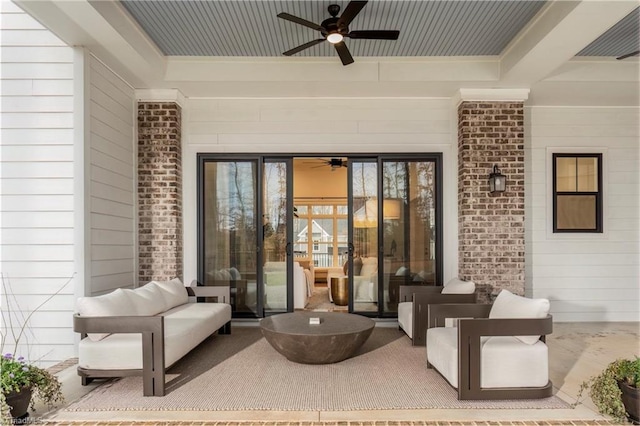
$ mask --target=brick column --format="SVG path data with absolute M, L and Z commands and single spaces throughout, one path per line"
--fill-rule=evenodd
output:
M 183 248 L 181 144 L 181 109 L 178 104 L 171 102 L 139 102 L 138 107 L 138 181 L 139 223 L 139 283 L 143 284 L 151 280 L 166 280 L 176 277 L 183 278 Z
M 524 147 L 523 102 L 474 102 L 464 101 L 458 107 L 458 157 L 459 271 L 460 278 L 473 280 L 477 285 L 481 300 L 487 301 L 489 293 L 505 288 L 516 294 L 523 295 L 525 287 L 524 254 Z M 496 164 L 507 179 L 506 192 L 496 195 L 489 194 L 488 177 Z

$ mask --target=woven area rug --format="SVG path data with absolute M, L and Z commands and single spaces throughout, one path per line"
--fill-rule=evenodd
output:
M 107 382 L 67 407 L 66 411 L 143 410 L 165 411 L 270 410 L 323 411 L 444 408 L 514 409 L 523 408 L 569 408 L 568 404 L 556 397 L 539 400 L 505 401 L 458 401 L 456 392 L 436 371 L 426 369 L 425 349 L 412 347 L 408 338 L 395 328 L 376 328 L 369 339 L 354 357 L 336 364 L 320 365 L 306 365 L 290 362 L 268 344 L 257 327 L 234 327 L 231 335 L 212 336 L 169 370 L 167 374 L 167 395 L 163 397 L 143 397 L 141 377 L 128 377 Z

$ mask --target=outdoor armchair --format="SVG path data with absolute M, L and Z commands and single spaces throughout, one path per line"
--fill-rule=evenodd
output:
M 544 336 L 552 333 L 552 318 L 549 314 L 549 302 L 545 299 L 527 299 L 502 290 L 493 305 L 475 304 L 445 304 L 429 306 L 429 328 L 427 332 L 427 367 L 436 369 L 458 392 L 458 400 L 510 399 L 529 399 L 551 397 L 553 384 L 549 381 L 548 368 L 548 351 Z M 457 327 L 443 327 L 446 318 L 457 318 Z
M 431 304 L 454 303 L 476 303 L 477 299 L 477 294 L 475 291 L 475 284 L 470 281 L 464 281 L 454 278 L 448 282 L 446 286 L 412 285 L 400 285 L 398 309 L 398 319 L 399 327 L 403 330 L 412 341 L 413 346 L 425 346 L 428 321 L 428 312 L 427 307 Z

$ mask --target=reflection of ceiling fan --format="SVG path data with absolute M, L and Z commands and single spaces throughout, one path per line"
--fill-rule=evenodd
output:
M 631 52 L 618 57 L 615 59 L 620 60 L 625 59 L 629 57 L 637 56 L 640 54 L 640 50 L 632 52 Z
M 315 161 L 319 161 L 323 163 L 325 163 L 311 168 L 315 168 L 329 166 L 331 167 L 331 171 L 333 171 L 338 168 L 343 167 L 347 167 L 347 162 L 344 160 L 340 158 L 333 158 L 329 159 L 318 159 Z
M 345 37 L 356 39 L 397 40 L 399 36 L 399 31 L 393 30 L 379 30 L 349 31 L 349 25 L 367 3 L 367 1 L 351 1 L 346 7 L 340 17 L 337 17 L 341 7 L 335 3 L 328 6 L 328 11 L 331 17 L 325 20 L 319 25 L 301 18 L 285 13 L 278 13 L 278 17 L 307 27 L 319 31 L 322 37 L 299 46 L 283 53 L 285 56 L 290 56 L 315 45 L 324 42 L 325 40 L 333 44 L 343 64 L 347 65 L 355 62 L 343 40 Z

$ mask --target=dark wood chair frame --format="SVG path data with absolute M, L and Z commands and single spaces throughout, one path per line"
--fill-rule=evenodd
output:
M 85 338 L 88 333 L 137 333 L 142 335 L 142 347 L 143 369 L 116 369 L 112 370 L 77 368 L 78 374 L 81 378 L 83 386 L 88 384 L 94 379 L 143 375 L 143 396 L 165 396 L 165 368 L 164 327 L 164 317 L 160 315 L 154 316 L 121 316 L 99 317 L 81 317 L 75 313 L 73 321 L 74 332 L 81 333 L 81 338 Z M 202 297 L 216 297 L 220 303 L 229 303 L 229 287 L 185 287 L 189 296 Z M 231 334 L 231 322 L 229 321 L 217 331 L 221 334 Z
M 545 336 L 552 333 L 553 323 L 551 315 L 538 319 L 489 319 L 488 316 L 491 308 L 490 304 L 442 304 L 438 305 L 430 305 L 428 309 L 428 328 L 444 326 L 445 318 L 459 318 L 457 326 L 458 334 L 458 400 L 531 399 L 545 398 L 552 396 L 552 384 L 550 380 L 544 387 L 501 388 L 481 388 L 480 384 L 481 364 L 481 336 L 490 336 L 541 335 L 540 340 L 546 341 Z M 433 367 L 427 360 L 427 368 Z
M 426 346 L 426 333 L 428 326 L 428 305 L 447 303 L 450 304 L 477 303 L 477 293 L 465 294 L 440 294 L 444 286 L 416 285 L 401 285 L 399 289 L 400 302 L 413 302 L 412 341 L 413 346 Z

